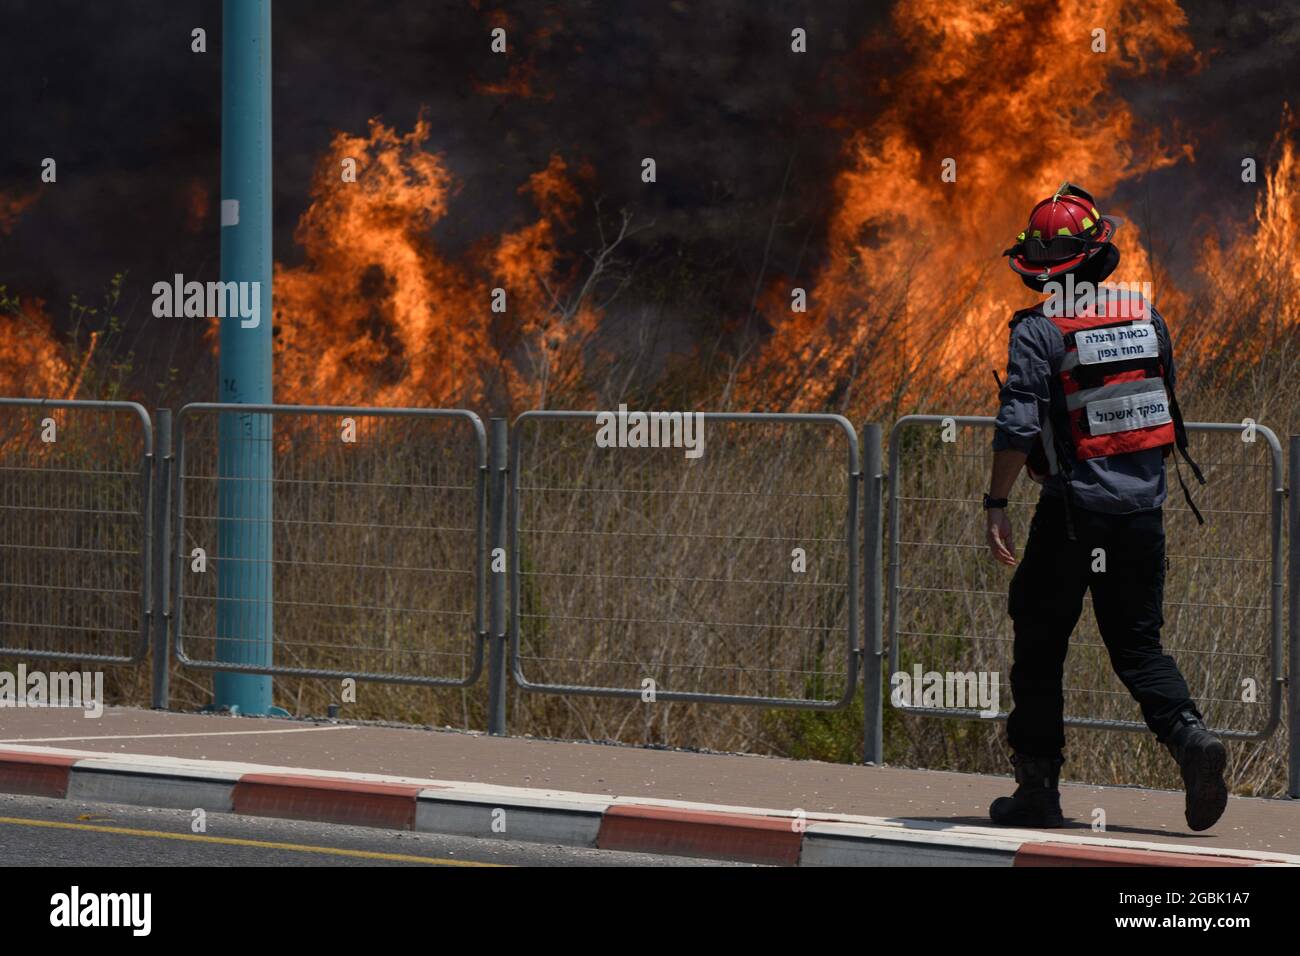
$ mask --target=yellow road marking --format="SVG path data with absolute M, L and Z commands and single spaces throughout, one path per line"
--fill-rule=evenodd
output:
M 109 826 L 103 826 L 0 816 L 0 824 L 111 833 L 120 835 L 280 850 L 378 860 L 464 867 L 497 867 L 503 864 L 485 863 L 401 854 L 266 841 L 169 832 Z

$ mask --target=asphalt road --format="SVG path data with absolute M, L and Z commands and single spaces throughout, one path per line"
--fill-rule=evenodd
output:
M 250 866 L 547 866 L 570 867 L 613 866 L 663 866 L 676 867 L 733 865 L 715 861 L 501 841 L 211 813 L 206 816 L 206 833 L 193 833 L 190 812 L 108 804 L 88 804 L 26 796 L 0 795 L 0 861 L 6 866 L 241 867 Z

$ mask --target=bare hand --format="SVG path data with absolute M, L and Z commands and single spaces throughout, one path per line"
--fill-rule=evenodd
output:
M 1012 530 L 1006 511 L 1000 508 L 993 508 L 986 511 L 987 541 L 991 556 L 998 562 L 1008 566 L 1015 566 L 1017 562 L 1012 537 Z

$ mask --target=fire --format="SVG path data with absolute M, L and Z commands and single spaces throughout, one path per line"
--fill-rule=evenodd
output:
M 491 10 L 485 18 L 490 29 L 500 29 L 506 31 L 506 48 L 509 54 L 505 77 L 495 81 L 474 81 L 474 90 L 481 95 L 550 101 L 555 97 L 553 91 L 539 92 L 536 87 L 538 70 L 532 54 L 520 57 L 512 44 L 517 43 L 519 49 L 533 51 L 547 46 L 552 37 L 562 30 L 554 9 L 546 9 L 545 14 L 551 19 L 545 24 L 535 29 L 520 41 L 513 40 L 514 31 L 511 17 L 503 10 Z
M 1287 271 L 1290 282 L 1294 285 L 1300 278 L 1300 259 L 1295 254 L 1296 242 L 1300 234 L 1300 167 L 1297 163 L 1293 141 L 1290 136 L 1295 124 L 1289 110 L 1275 142 L 1281 152 L 1277 164 L 1268 174 L 1264 193 L 1257 202 L 1256 215 L 1258 227 L 1248 240 L 1254 252 L 1253 261 L 1269 268 L 1281 268 Z
M 0 287 L 0 339 L 5 345 L 0 351 L 0 396 L 16 397 L 67 398 L 74 394 L 80 378 L 67 361 L 43 302 L 10 296 Z M 40 191 L 21 196 L 11 196 L 0 193 L 0 235 L 10 235 L 19 218 L 40 198 Z
M 772 331 L 756 355 L 739 361 L 725 398 L 739 408 L 861 408 L 892 399 L 901 404 L 922 405 L 930 390 L 971 382 L 971 395 L 993 395 L 988 371 L 1005 353 L 1007 318 L 1033 298 L 1001 260 L 1032 204 L 1067 179 L 1094 192 L 1104 213 L 1126 215 L 1110 200 L 1119 185 L 1194 157 L 1186 137 L 1143 128 L 1115 89 L 1119 79 L 1200 65 L 1176 0 L 1032 0 L 917 0 L 895 5 L 887 38 L 903 46 L 911 64 L 876 81 L 881 111 L 847 140 L 815 273 L 769 283 L 757 302 Z M 525 222 L 452 255 L 436 242 L 437 226 L 456 213 L 457 183 L 444 157 L 428 148 L 432 130 L 423 116 L 405 133 L 372 119 L 366 134 L 337 133 L 319 163 L 297 232 L 303 263 L 275 265 L 273 321 L 277 402 L 529 408 L 561 401 L 583 407 L 602 311 L 592 303 L 590 275 L 564 251 L 577 232 L 591 170 L 556 154 L 517 188 L 536 211 Z M 1288 111 L 1250 223 L 1222 244 L 1211 236 L 1200 251 L 1200 279 L 1220 300 L 1249 301 L 1247 290 L 1275 290 L 1274 298 L 1237 309 L 1286 328 L 1300 324 L 1300 174 Z M 0 393 L 67 397 L 82 389 L 90 356 L 112 352 L 94 337 L 84 361 L 64 350 L 39 304 L 11 302 L 1 316 Z M 1123 259 L 1115 281 L 1153 283 L 1157 304 L 1175 326 L 1181 354 L 1209 356 L 1257 342 L 1220 322 L 1178 324 L 1204 307 L 1149 260 L 1139 228 L 1129 220 L 1116 235 Z M 535 96 L 531 59 L 510 60 L 500 87 L 478 86 L 482 93 Z M 211 197 L 201 180 L 191 180 L 185 198 L 185 229 L 200 230 L 211 217 Z M 0 234 L 7 234 L 41 193 L 0 198 Z M 553 22 L 534 30 L 519 47 L 542 47 L 561 27 Z M 792 289 L 806 288 L 807 311 L 792 312 Z M 492 11 L 487 22 L 509 28 L 505 13 Z M 1106 50 L 1094 52 L 1098 29 L 1105 31 Z
M 301 267 L 277 265 L 275 273 L 276 398 L 283 402 L 442 406 L 482 403 L 493 390 L 513 403 L 536 402 L 556 373 L 569 382 L 585 335 L 598 319 L 588 308 L 566 311 L 558 305 L 570 277 L 562 275 L 556 235 L 571 228 L 580 197 L 558 155 L 523 187 L 541 212 L 537 221 L 485 243 L 456 262 L 439 251 L 430 230 L 449 213 L 456 185 L 442 157 L 424 149 L 431 128 L 423 118 L 405 135 L 372 119 L 368 136 L 337 134 L 316 172 L 311 203 L 295 234 L 306 255 Z M 341 172 L 347 159 L 355 161 L 355 182 L 344 182 Z M 496 288 L 504 291 L 505 312 L 493 312 Z
M 488 259 L 488 268 L 517 296 L 516 317 L 503 336 L 503 344 L 512 351 L 522 346 L 528 356 L 526 368 L 511 371 L 511 394 L 522 399 L 529 389 L 525 376 L 532 374 L 534 400 L 543 406 L 547 395 L 558 388 L 572 395 L 580 386 L 585 346 L 598 327 L 602 315 L 583 298 L 566 303 L 557 298 L 556 277 L 561 274 L 561 263 L 555 240 L 560 232 L 572 232 L 574 215 L 582 201 L 562 158 L 553 154 L 546 169 L 533 174 L 519 192 L 530 196 L 543 215 L 537 222 L 502 237 Z M 584 178 L 590 178 L 592 171 L 586 167 L 578 173 Z
M 977 363 L 980 375 L 1005 348 L 1006 323 L 1013 311 L 1033 300 L 997 254 L 1011 243 L 1033 204 L 1068 179 L 1096 194 L 1108 213 L 1123 213 L 1104 202 L 1117 184 L 1191 157 L 1190 145 L 1166 145 L 1157 133 L 1140 130 L 1128 106 L 1110 91 L 1114 79 L 1196 59 L 1186 32 L 1186 18 L 1173 0 L 1009 4 L 998 0 L 927 0 L 895 6 L 892 32 L 913 56 L 911 66 L 880 83 L 888 105 L 872 126 L 852 137 L 836 186 L 837 206 L 828 225 L 826 261 L 809 286 L 807 313 L 790 313 L 790 281 L 772 318 L 774 334 L 742 383 L 743 402 L 750 405 L 816 407 L 853 402 L 855 382 L 879 399 L 890 388 L 915 396 L 937 378 L 951 380 Z M 1129 222 L 1116 237 L 1123 259 L 1114 281 L 1154 281 L 1138 230 Z M 1093 28 L 1106 29 L 1107 52 L 1093 52 Z M 941 178 L 946 159 L 955 161 L 955 183 Z M 912 379 L 925 368 L 929 378 Z
M 208 188 L 202 180 L 195 178 L 188 183 L 186 194 L 186 215 L 184 228 L 191 233 L 198 233 L 204 226 L 208 217 L 210 206 L 210 196 Z
M 536 68 L 529 60 L 522 63 L 509 65 L 506 77 L 499 82 L 482 82 L 474 84 L 476 92 L 487 95 L 518 97 L 524 99 L 532 99 L 537 95 L 534 89 Z M 554 93 L 544 95 L 542 99 L 551 99 Z
M 79 377 L 65 359 L 51 323 L 39 302 L 21 301 L 13 313 L 0 313 L 0 337 L 6 344 L 0 352 L 0 395 L 16 397 L 65 398 L 74 397 Z
M 1266 174 L 1264 188 L 1255 203 L 1255 218 L 1252 229 L 1239 230 L 1226 250 L 1219 243 L 1215 234 L 1207 235 L 1201 255 L 1201 270 L 1213 281 L 1223 285 L 1231 281 L 1230 271 L 1240 278 L 1240 271 L 1248 271 L 1247 281 L 1260 282 L 1280 280 L 1293 287 L 1300 284 L 1300 259 L 1296 258 L 1295 249 L 1300 240 L 1300 163 L 1297 163 L 1294 143 L 1295 117 L 1288 107 L 1283 113 L 1282 126 L 1274 138 L 1273 147 L 1278 159 Z M 1297 316 L 1292 311 L 1284 324 L 1293 324 Z
M 1294 252 L 1300 243 L 1300 167 L 1294 146 L 1295 116 L 1287 107 L 1272 147 L 1276 159 L 1267 172 L 1263 188 L 1257 200 L 1252 228 L 1239 229 L 1225 249 L 1213 233 L 1204 240 L 1199 269 L 1210 285 L 1219 290 L 1220 301 L 1235 303 L 1234 312 L 1266 320 L 1236 334 L 1221 323 L 1207 323 L 1197 342 L 1198 349 L 1207 354 L 1226 346 L 1260 346 L 1270 342 L 1272 332 L 1300 325 L 1300 260 Z

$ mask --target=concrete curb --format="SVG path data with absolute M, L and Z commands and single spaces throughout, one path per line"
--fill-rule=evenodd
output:
M 510 840 L 592 848 L 597 847 L 604 815 L 609 805 L 608 801 L 575 801 L 558 796 L 550 798 L 527 793 L 505 794 L 444 787 L 420 791 L 417 803 L 414 829 L 418 831 L 479 838 Z
M 0 791 L 27 795 L 62 798 L 66 796 L 72 766 L 77 762 L 74 758 L 57 755 L 44 755 L 36 753 L 11 755 L 0 750 Z
M 240 778 L 239 773 L 206 768 L 199 769 L 159 766 L 142 763 L 125 766 L 119 761 L 86 759 L 77 761 L 72 766 L 66 795 L 68 799 L 187 810 L 202 809 L 208 812 L 234 813 L 233 799 L 234 789 Z
M 761 816 L 704 810 L 681 810 L 654 806 L 614 805 L 607 809 L 602 819 L 597 845 L 601 849 L 656 853 L 771 865 L 795 866 L 799 864 L 803 835 L 790 817 Z
M 1207 856 L 1195 853 L 1173 853 L 1142 849 L 1130 850 L 1119 848 L 1098 848 L 1046 842 L 1022 845 L 1016 853 L 1014 865 L 1020 867 L 1063 867 L 1123 867 L 1166 866 L 1189 867 L 1220 866 L 1235 867 L 1259 865 L 1260 861 L 1242 857 Z
M 425 780 L 210 761 L 11 745 L 0 751 L 0 792 L 85 801 L 263 816 L 494 839 L 697 857 L 778 866 L 891 865 L 916 866 L 1219 866 L 1300 865 L 1300 855 L 1241 850 L 1185 850 L 1176 845 L 913 820 L 830 814 L 795 814 L 764 808 L 736 807 L 644 798 L 628 798 L 452 781 Z

